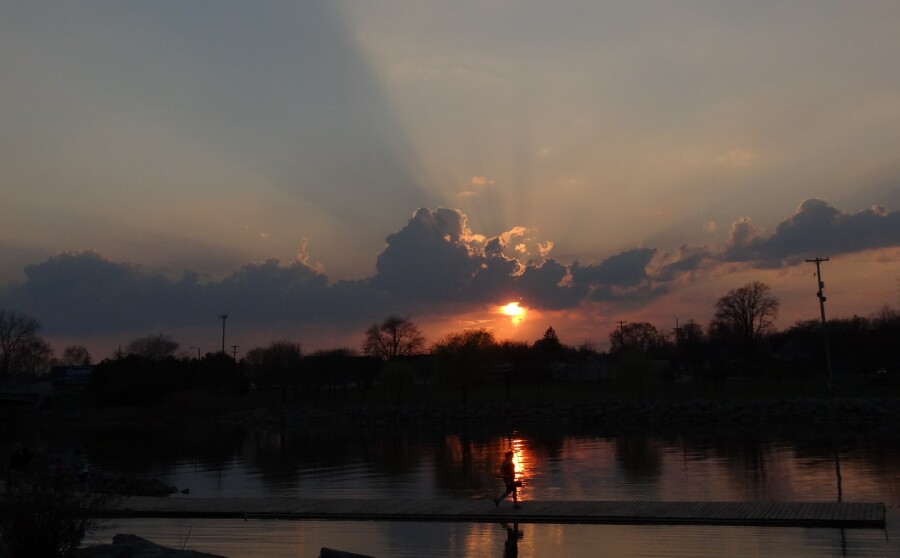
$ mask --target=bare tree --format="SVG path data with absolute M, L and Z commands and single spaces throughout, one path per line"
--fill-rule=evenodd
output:
M 35 375 L 46 371 L 53 359 L 53 351 L 50 345 L 41 338 L 34 338 L 31 342 L 22 363 L 21 371 L 28 374 Z
M 365 333 L 366 338 L 363 344 L 363 350 L 367 355 L 389 360 L 396 357 L 416 354 L 420 353 L 424 346 L 426 341 L 417 326 L 407 318 L 403 318 L 393 315 L 384 320 L 381 324 L 374 324 L 367 329 Z
M 718 299 L 715 306 L 715 314 L 709 328 L 710 334 L 722 337 L 732 337 L 747 348 L 752 349 L 758 340 L 774 328 L 774 321 L 777 316 L 779 305 L 779 300 L 770 294 L 770 288 L 767 284 L 757 281 L 753 281 L 740 288 L 731 290 L 724 296 Z
M 297 385 L 299 381 L 300 366 L 303 361 L 303 354 L 299 343 L 295 343 L 291 341 L 282 340 L 272 342 L 263 355 L 261 372 L 270 384 L 277 385 L 281 392 L 281 404 L 287 403 L 287 393 L 288 387 L 294 387 L 294 399 L 297 400 Z
M 91 364 L 91 356 L 87 349 L 81 345 L 72 345 L 65 348 L 61 361 L 62 364 L 72 366 L 83 366 Z
M 443 377 L 460 388 L 463 399 L 463 403 L 467 403 L 469 392 L 474 385 L 481 381 L 485 381 L 488 371 L 492 370 L 498 353 L 498 345 L 492 332 L 484 328 L 466 330 L 462 332 L 450 333 L 432 347 L 432 352 L 437 358 Z
M 625 324 L 609 333 L 609 337 L 611 345 L 611 352 L 617 352 L 623 349 L 627 348 L 648 354 L 652 354 L 659 351 L 666 343 L 666 337 L 653 325 L 647 322 L 635 322 Z
M 35 319 L 19 313 L 0 310 L 0 379 L 12 373 L 33 373 L 50 359 L 52 352 L 50 346 L 36 335 L 40 325 Z
M 179 348 L 179 343 L 175 342 L 168 334 L 158 333 L 132 340 L 126 347 L 126 353 L 137 355 L 149 360 L 156 361 L 161 361 L 174 355 L 175 351 Z
M 689 320 L 675 329 L 675 353 L 674 351 L 676 365 L 680 366 L 689 371 L 696 372 L 701 367 L 707 346 L 706 339 L 702 326 L 692 320 Z
M 887 304 L 885 304 L 873 314 L 872 319 L 876 324 L 888 324 L 900 320 L 900 310 L 894 308 Z

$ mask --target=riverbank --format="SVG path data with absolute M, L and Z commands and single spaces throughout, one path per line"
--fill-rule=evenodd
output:
M 806 428 L 819 425 L 832 429 L 870 432 L 893 432 L 900 423 L 900 396 L 871 397 L 795 397 L 747 399 L 725 398 L 720 399 L 606 398 L 594 401 L 515 401 L 456 403 L 445 402 L 394 404 L 382 401 L 325 405 L 320 402 L 308 404 L 302 401 L 285 405 L 268 405 L 261 401 L 233 401 L 207 413 L 187 412 L 166 406 L 111 408 L 71 407 L 30 411 L 31 416 L 18 416 L 21 422 L 43 421 L 60 428 L 116 424 L 179 423 L 185 421 L 240 425 L 250 428 L 283 427 L 336 427 L 415 426 L 449 428 L 486 424 L 505 425 L 519 428 L 534 425 L 564 425 L 568 427 L 611 430 L 643 428 L 648 430 L 691 429 L 727 425 L 743 428 L 788 428 L 799 425 Z
M 88 392 L 59 393 L 40 408 L 18 411 L 11 419 L 25 424 L 43 420 L 55 427 L 125 424 L 203 422 L 246 426 L 250 428 L 289 425 L 293 427 L 414 425 L 446 427 L 494 424 L 521 426 L 548 423 L 593 428 L 701 428 L 719 424 L 747 427 L 781 427 L 797 424 L 875 431 L 894 428 L 900 421 L 900 396 L 893 382 L 875 384 L 860 378 L 842 378 L 836 382 L 833 397 L 821 382 L 808 381 L 802 383 L 754 378 L 741 378 L 709 383 L 682 383 L 624 386 L 616 383 L 566 382 L 540 384 L 476 386 L 464 394 L 451 386 L 425 385 L 407 386 L 401 390 L 378 388 L 313 392 L 294 390 L 237 395 L 204 389 L 173 394 L 162 400 L 143 406 L 116 407 L 91 405 Z
M 289 408 L 279 412 L 267 409 L 232 414 L 224 418 L 250 423 L 270 423 L 284 421 L 292 423 L 358 425 L 386 425 L 415 422 L 435 424 L 476 423 L 501 421 L 522 424 L 553 422 L 567 424 L 619 424 L 661 426 L 665 425 L 698 426 L 711 423 L 772 424 L 801 420 L 808 424 L 831 424 L 835 422 L 846 425 L 875 427 L 886 424 L 896 425 L 900 418 L 900 398 L 863 398 L 845 399 L 826 399 L 708 400 L 670 401 L 656 399 L 638 400 L 607 400 L 595 402 L 510 403 L 428 406 L 358 406 L 329 410 L 313 408 Z

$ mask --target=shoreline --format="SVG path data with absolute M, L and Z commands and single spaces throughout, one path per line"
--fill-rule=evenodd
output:
M 295 426 L 316 427 L 399 426 L 448 427 L 492 424 L 524 426 L 549 425 L 580 427 L 672 429 L 677 428 L 700 428 L 712 425 L 729 425 L 743 427 L 773 427 L 794 425 L 827 426 L 839 429 L 893 430 L 900 421 L 900 398 L 885 396 L 817 398 L 811 397 L 753 399 L 707 398 L 676 400 L 657 398 L 634 399 L 612 398 L 595 401 L 524 402 L 392 405 L 383 403 L 346 405 L 332 407 L 297 405 L 275 408 L 260 406 L 231 409 L 215 414 L 181 413 L 165 407 L 85 408 L 49 409 L 28 411 L 18 418 L 28 421 L 25 414 L 54 425 L 104 426 L 112 423 L 181 422 L 185 420 L 243 426 L 250 428 Z

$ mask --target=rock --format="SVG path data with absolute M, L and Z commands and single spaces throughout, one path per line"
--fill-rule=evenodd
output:
M 219 555 L 188 550 L 179 550 L 162 546 L 132 534 L 116 534 L 111 545 L 100 545 L 79 549 L 75 555 L 78 558 L 226 558 Z
M 177 487 L 168 485 L 157 479 L 152 479 L 125 477 L 112 478 L 101 473 L 95 473 L 91 481 L 92 490 L 98 492 L 118 495 L 123 496 L 151 496 L 162 497 L 179 492 Z

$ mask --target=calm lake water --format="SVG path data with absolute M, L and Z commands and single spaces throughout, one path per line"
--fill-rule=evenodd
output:
M 491 428 L 321 428 L 310 431 L 287 428 L 252 430 L 236 427 L 185 426 L 174 428 L 114 428 L 36 432 L 31 442 L 64 449 L 82 447 L 93 469 L 115 474 L 155 477 L 190 493 L 177 498 L 206 497 L 277 496 L 348 498 L 484 499 L 486 507 L 503 488 L 494 475 L 505 450 L 513 449 L 525 484 L 519 495 L 525 507 L 529 500 L 792 501 L 851 501 L 884 502 L 888 507 L 888 529 L 821 529 L 689 526 L 517 525 L 467 523 L 172 520 L 120 520 L 84 542 L 107 542 L 115 532 L 134 533 L 165 545 L 237 557 L 316 557 L 324 546 L 381 557 L 474 556 L 695 556 L 900 556 L 900 516 L 894 507 L 900 500 L 900 437 L 861 429 L 833 434 L 820 429 L 783 428 L 778 432 L 733 427 L 667 433 L 553 426 Z

